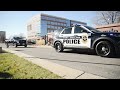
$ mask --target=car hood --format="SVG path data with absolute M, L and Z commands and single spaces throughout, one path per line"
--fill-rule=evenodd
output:
M 102 32 L 100 33 L 96 33 L 96 35 L 103 36 L 116 36 L 120 37 L 120 33 L 116 32 Z

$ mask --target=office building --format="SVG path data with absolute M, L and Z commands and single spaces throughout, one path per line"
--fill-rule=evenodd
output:
M 63 28 L 68 27 L 74 24 L 80 24 L 87 25 L 85 24 L 87 23 L 73 20 L 71 20 L 64 18 L 50 15 L 44 14 L 41 14 L 33 16 L 28 22 L 27 25 L 27 33 L 28 39 L 35 39 L 33 40 L 38 39 L 46 35 L 47 36 L 51 34 L 49 33 L 55 32 L 53 31 L 59 29 Z

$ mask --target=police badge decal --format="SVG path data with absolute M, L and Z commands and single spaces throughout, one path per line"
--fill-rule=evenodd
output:
M 82 42 L 85 43 L 87 42 L 88 37 L 86 36 L 82 36 Z

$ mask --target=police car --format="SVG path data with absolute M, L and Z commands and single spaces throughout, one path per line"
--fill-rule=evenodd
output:
M 119 50 L 120 46 L 120 33 L 110 32 L 102 32 L 92 27 L 85 25 L 74 25 L 74 26 L 62 29 L 61 31 L 59 30 L 55 31 L 53 37 L 53 46 L 57 52 L 61 52 L 65 49 L 78 49 L 80 48 L 85 49 L 89 49 L 94 50 L 97 54 L 97 55 L 105 57 L 112 57 L 117 54 L 118 56 L 120 49 Z

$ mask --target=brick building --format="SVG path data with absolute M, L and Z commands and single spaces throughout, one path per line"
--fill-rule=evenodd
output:
M 116 32 L 120 32 L 120 23 L 115 23 L 117 24 L 111 24 L 107 25 L 97 26 L 95 28 L 101 31 L 111 31 L 111 30 Z

